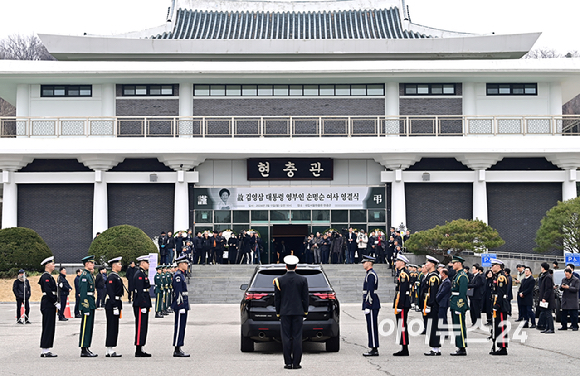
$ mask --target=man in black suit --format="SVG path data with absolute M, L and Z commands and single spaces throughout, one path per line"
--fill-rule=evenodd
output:
M 483 273 L 483 268 L 479 264 L 475 264 L 472 268 L 473 277 L 468 285 L 468 289 L 472 289 L 472 293 L 469 299 L 470 313 L 472 324 L 474 326 L 479 324 L 478 322 L 481 318 L 482 307 L 485 291 L 486 285 L 486 281 L 485 277 Z
M 346 260 L 346 264 L 353 264 L 354 262 L 354 257 L 356 249 L 357 244 L 356 241 L 357 235 L 353 230 L 351 226 L 348 233 L 346 237 L 347 249 Z
M 522 318 L 526 321 L 522 328 L 529 328 L 527 327 L 535 328 L 536 326 L 535 314 L 532 309 L 533 303 L 533 294 L 536 282 L 534 278 L 530 267 L 524 266 L 525 273 L 525 277 L 520 281 L 520 286 L 518 292 L 518 297 L 520 300 L 520 304 L 522 307 Z M 531 320 L 531 326 L 529 325 Z
M 302 368 L 300 364 L 302 356 L 302 333 L 303 321 L 308 314 L 309 296 L 307 279 L 299 275 L 295 272 L 299 259 L 293 255 L 289 255 L 284 258 L 287 271 L 285 275 L 274 279 L 275 305 L 277 315 L 280 319 L 281 323 L 281 332 L 285 369 L 298 369 Z
M 442 281 L 436 296 L 436 300 L 439 306 L 439 310 L 438 319 L 441 320 L 444 325 L 448 325 L 448 318 L 449 302 L 451 294 L 451 282 L 448 277 L 448 270 L 445 268 L 441 268 L 439 273 Z

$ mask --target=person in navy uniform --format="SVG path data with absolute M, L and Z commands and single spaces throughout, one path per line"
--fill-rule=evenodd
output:
M 82 318 L 82 314 L 80 312 L 80 276 L 82 271 L 78 268 L 76 271 L 76 276 L 74 280 L 75 294 L 75 304 L 74 308 L 75 318 Z
M 363 267 L 366 271 L 366 275 L 363 284 L 363 298 L 362 309 L 364 310 L 367 324 L 368 346 L 371 350 L 362 355 L 366 357 L 379 355 L 378 349 L 379 345 L 378 330 L 378 315 L 381 307 L 379 298 L 375 291 L 378 289 L 378 277 L 373 268 L 374 263 L 376 259 L 370 256 L 364 255 L 362 259 L 362 263 Z
M 124 285 L 122 280 L 118 273 L 122 270 L 121 256 L 108 261 L 108 264 L 111 265 L 111 272 L 107 279 L 106 287 L 107 293 L 107 298 L 105 303 L 105 307 L 107 323 L 107 333 L 105 346 L 107 347 L 106 357 L 121 357 L 122 355 L 117 353 L 114 349 L 117 345 L 118 334 L 119 330 L 119 320 L 121 316 L 122 306 L 122 298 L 124 294 Z
M 283 258 L 287 271 L 285 275 L 274 279 L 274 289 L 276 314 L 281 319 L 280 328 L 282 341 L 285 369 L 298 369 L 302 368 L 300 364 L 302 356 L 302 336 L 303 320 L 308 316 L 309 298 L 308 282 L 306 278 L 297 274 L 296 270 L 299 259 L 293 255 L 289 255 Z
M 190 357 L 190 355 L 182 351 L 181 348 L 184 344 L 185 332 L 187 321 L 188 312 L 190 308 L 188 297 L 186 278 L 186 274 L 189 263 L 189 261 L 186 255 L 183 255 L 177 259 L 176 258 L 177 268 L 178 268 L 173 277 L 172 284 L 173 297 L 171 307 L 175 313 L 175 321 L 173 342 L 174 350 L 173 357 Z
M 440 347 L 441 347 L 438 324 L 439 320 L 439 305 L 437 299 L 437 295 L 441 283 L 441 279 L 437 270 L 436 267 L 439 263 L 438 259 L 432 256 L 426 256 L 425 268 L 427 273 L 425 277 L 422 291 L 423 295 L 422 299 L 423 303 L 423 315 L 427 320 L 427 333 L 429 340 L 430 351 L 423 354 L 426 356 L 441 356 Z
M 398 334 L 398 342 L 402 347 L 400 351 L 393 354 L 393 356 L 409 356 L 408 346 L 409 344 L 408 321 L 408 312 L 411 306 L 410 297 L 410 276 L 405 266 L 410 262 L 404 255 L 398 254 L 395 261 L 395 267 L 398 272 L 395 301 L 393 307 L 395 310 Z
M 507 355 L 507 336 L 506 332 L 507 319 L 510 306 L 511 305 L 508 298 L 508 293 L 511 288 L 507 276 L 503 269 L 504 265 L 502 261 L 497 259 L 492 259 L 492 265 L 491 269 L 493 273 L 492 298 L 493 319 L 492 336 L 493 345 L 490 354 L 495 355 L 503 356 Z
M 95 282 L 93 276 L 95 260 L 94 259 L 94 255 L 83 257 L 82 262 L 85 268 L 82 272 L 79 285 L 80 287 L 80 298 L 81 302 L 80 309 L 83 316 L 80 326 L 79 341 L 79 346 L 81 349 L 81 357 L 96 357 L 99 355 L 92 353 L 89 348 L 91 346 L 94 329 L 94 323 L 96 306 L 95 299 Z
M 149 290 L 151 286 L 148 278 L 149 260 L 148 254 L 137 258 L 139 266 L 134 276 L 135 295 L 134 296 L 133 307 L 135 318 L 135 324 L 136 328 L 135 337 L 135 344 L 136 348 L 135 357 L 151 357 L 151 354 L 145 352 L 141 349 L 146 343 L 149 311 L 152 305 Z
M 73 290 L 66 278 L 67 273 L 66 268 L 62 267 L 59 269 L 58 284 L 58 290 L 61 308 L 59 310 L 59 321 L 68 321 L 64 314 L 64 311 L 66 307 L 69 293 Z
M 42 295 L 40 306 L 42 317 L 42 330 L 40 343 L 41 351 L 41 357 L 57 357 L 57 355 L 50 352 L 50 348 L 53 348 L 56 322 L 56 313 L 60 308 L 60 303 L 58 303 L 57 290 L 57 285 L 54 279 L 51 275 L 55 268 L 54 261 L 54 256 L 50 256 L 41 262 L 45 269 L 44 273 L 40 276 L 38 283 L 41 287 Z

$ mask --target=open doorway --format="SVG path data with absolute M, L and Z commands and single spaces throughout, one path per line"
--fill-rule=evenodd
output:
M 285 256 L 288 255 L 293 254 L 299 257 L 301 263 L 305 262 L 303 253 L 304 251 L 303 242 L 306 236 L 308 236 L 308 225 L 272 225 L 271 233 L 273 257 L 272 258 L 272 263 L 282 263 Z

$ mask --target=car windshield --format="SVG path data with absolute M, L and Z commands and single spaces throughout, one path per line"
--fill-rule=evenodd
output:
M 553 277 L 553 281 L 554 285 L 560 285 L 562 280 L 565 278 L 565 275 L 563 270 L 554 270 Z
M 257 273 L 251 287 L 263 290 L 273 290 L 273 279 L 286 273 L 286 269 L 271 269 L 269 270 L 263 270 Z M 307 277 L 309 290 L 324 288 L 330 288 L 324 276 L 320 270 L 297 269 L 297 274 Z

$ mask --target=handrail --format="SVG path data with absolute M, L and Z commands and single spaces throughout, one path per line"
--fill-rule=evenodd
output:
M 454 115 L 354 116 L 343 116 L 122 116 L 100 117 L 0 117 L 0 138 L 29 137 L 39 138 L 46 137 L 178 137 L 182 136 L 195 137 L 290 137 L 356 137 L 369 136 L 380 137 L 397 136 L 401 137 L 422 136 L 444 137 L 451 136 L 505 136 L 532 135 L 575 136 L 580 135 L 580 115 L 500 115 Z

